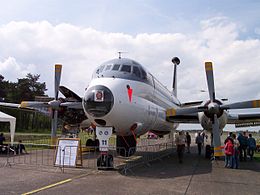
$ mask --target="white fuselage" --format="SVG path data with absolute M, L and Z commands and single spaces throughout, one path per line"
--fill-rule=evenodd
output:
M 141 135 L 145 133 L 150 130 L 154 130 L 164 132 L 168 132 L 177 128 L 179 124 L 174 124 L 166 121 L 166 108 L 176 108 L 179 103 L 177 99 L 165 88 L 164 94 L 160 92 L 163 90 L 158 91 L 155 87 L 143 82 L 119 78 L 94 78 L 88 87 L 88 89 L 95 86 L 104 86 L 108 88 L 112 93 L 114 97 L 114 103 L 112 108 L 109 113 L 104 116 L 100 117 L 95 117 L 90 114 L 86 112 L 87 117 L 96 125 L 100 125 L 95 122 L 96 119 L 101 119 L 106 121 L 106 126 L 114 127 L 114 134 L 125 136 L 133 134 L 130 130 L 133 125 L 137 123 L 137 128 L 135 128 L 134 133 L 137 135 Z M 132 89 L 132 98 L 130 102 L 127 85 Z

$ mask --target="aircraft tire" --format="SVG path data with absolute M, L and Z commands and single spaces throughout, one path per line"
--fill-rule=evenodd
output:
M 113 156 L 109 154 L 110 155 L 103 155 L 99 156 L 99 158 L 97 160 L 97 165 L 98 169 L 111 169 L 115 168 L 113 167 L 114 165 L 113 160 Z

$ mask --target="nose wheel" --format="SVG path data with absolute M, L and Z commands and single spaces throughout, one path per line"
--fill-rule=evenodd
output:
M 97 166 L 100 171 L 101 169 L 104 170 L 104 169 L 106 170 L 113 169 L 114 167 L 113 160 L 113 156 L 111 154 L 105 153 L 100 153 L 102 154 L 98 157 L 97 162 Z

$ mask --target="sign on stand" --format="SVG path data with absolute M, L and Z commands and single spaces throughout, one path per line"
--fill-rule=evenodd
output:
M 110 127 L 98 127 L 97 125 L 96 130 L 96 134 L 97 138 L 99 141 L 99 147 L 100 151 L 108 151 L 109 143 L 109 138 L 110 138 L 112 134 L 112 129 L 114 128 Z
M 58 147 L 56 148 L 55 163 L 56 166 L 78 166 L 82 165 L 82 157 L 81 148 L 80 139 L 76 138 L 65 138 L 63 139 L 59 139 L 58 142 Z M 78 153 L 80 156 L 80 164 L 77 164 L 78 158 Z

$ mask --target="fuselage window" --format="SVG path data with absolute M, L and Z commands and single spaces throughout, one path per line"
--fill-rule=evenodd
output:
M 123 65 L 120 71 L 125 72 L 126 72 L 130 73 L 131 71 L 131 66 L 129 65 Z
M 113 65 L 107 65 L 105 71 L 110 70 L 112 66 Z
M 139 68 L 135 66 L 133 66 L 133 74 L 140 78 L 141 76 L 141 74 Z
M 114 64 L 113 68 L 111 69 L 115 71 L 119 70 L 120 66 L 120 64 Z

